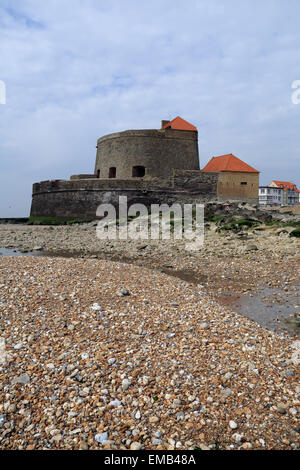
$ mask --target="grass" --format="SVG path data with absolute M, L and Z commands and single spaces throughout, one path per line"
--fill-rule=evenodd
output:
M 294 221 L 284 222 L 277 220 L 272 221 L 268 222 L 264 225 L 268 226 L 283 227 L 300 227 L 300 221 Z
M 293 237 L 300 238 L 300 228 L 298 228 L 294 230 L 290 233 L 290 237 Z
M 230 231 L 230 230 L 234 231 L 238 231 L 254 227 L 256 227 L 260 224 L 257 221 L 249 219 L 241 219 L 232 222 L 229 224 L 220 226 L 218 229 L 218 232 L 223 231 Z

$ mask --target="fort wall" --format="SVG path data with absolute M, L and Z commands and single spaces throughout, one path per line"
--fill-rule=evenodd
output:
M 44 216 L 71 218 L 96 218 L 97 207 L 104 203 L 111 203 L 117 207 L 119 203 L 119 196 L 127 196 L 128 204 L 141 203 L 149 207 L 153 204 L 192 203 L 203 203 L 217 199 L 217 189 L 218 173 L 202 173 L 198 171 L 175 170 L 172 176 L 167 178 L 158 178 L 131 180 L 101 180 L 97 179 L 44 181 L 33 185 L 31 216 L 36 217 L 46 217 Z
M 145 171 L 145 177 L 162 177 L 171 176 L 174 169 L 199 170 L 198 133 L 193 131 L 185 131 L 169 129 L 161 129 L 159 130 L 132 130 L 111 134 L 98 139 L 97 144 L 97 154 L 94 174 L 101 179 L 105 179 L 109 177 L 110 173 L 110 168 L 115 168 L 115 176 L 118 180 L 134 178 L 133 173 L 133 167 L 142 167 Z

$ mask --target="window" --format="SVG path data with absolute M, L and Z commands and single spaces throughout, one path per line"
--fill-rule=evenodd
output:
M 247 185 L 247 182 L 241 182 L 241 185 Z
M 97 173 L 97 178 L 100 178 L 100 171 L 98 168 Z
M 141 166 L 134 166 L 132 170 L 132 177 L 144 177 L 145 175 L 145 167 Z
M 109 169 L 109 178 L 116 178 L 116 167 L 112 167 L 110 168 Z

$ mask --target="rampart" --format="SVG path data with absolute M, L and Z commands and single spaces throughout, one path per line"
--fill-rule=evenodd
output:
M 149 207 L 153 204 L 170 204 L 177 202 L 181 204 L 188 203 L 202 203 L 217 199 L 217 193 L 218 173 L 203 173 L 199 171 L 187 170 L 174 170 L 172 176 L 163 178 L 123 179 L 99 179 L 57 180 L 40 182 L 33 185 L 31 216 L 38 217 L 44 216 L 74 218 L 96 218 L 96 211 L 98 206 L 103 203 L 111 203 L 118 207 L 119 196 L 127 196 L 129 206 L 134 203 L 142 203 Z

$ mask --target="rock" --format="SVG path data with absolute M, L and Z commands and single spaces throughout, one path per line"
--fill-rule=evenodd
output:
M 122 384 L 122 388 L 124 391 L 128 389 L 129 388 L 131 384 L 130 380 L 126 379 L 123 379 Z
M 80 439 L 80 443 L 79 448 L 81 450 L 87 450 L 89 449 L 88 445 L 86 441 L 82 439 L 81 441 Z
M 289 370 L 285 372 L 285 375 L 289 377 L 293 377 L 295 375 L 293 371 Z
M 172 404 L 172 408 L 178 408 L 181 404 L 181 400 L 179 399 L 174 399 Z
M 163 441 L 159 439 L 155 438 L 152 439 L 152 444 L 158 446 L 163 444 Z
M 140 450 L 142 448 L 142 444 L 138 442 L 133 442 L 132 444 L 131 442 L 130 449 L 131 450 Z
M 145 385 L 145 386 L 149 384 L 149 377 L 145 376 L 143 376 L 142 381 L 143 385 Z
M 244 249 L 244 251 L 257 251 L 258 249 L 258 247 L 256 245 L 252 244 L 247 244 Z
M 33 246 L 33 251 L 39 251 L 43 250 L 43 247 L 41 246 L 35 246 L 34 248 Z
M 11 382 L 13 385 L 18 384 L 25 385 L 29 384 L 30 380 L 30 376 L 27 374 L 23 374 L 19 376 L 13 378 Z
M 242 448 L 245 450 L 253 449 L 252 448 L 252 444 L 248 442 L 246 442 L 242 444 Z
M 229 427 L 232 429 L 237 429 L 238 426 L 235 421 L 231 420 L 229 423 Z
M 235 441 L 237 444 L 241 444 L 241 443 L 243 436 L 242 434 L 236 433 L 232 435 L 232 437 Z
M 206 322 L 202 322 L 204 323 L 200 323 L 199 327 L 203 329 L 208 329 L 210 328 L 210 324 Z
M 90 308 L 91 310 L 96 311 L 100 311 L 102 310 L 101 306 L 97 303 L 94 303 Z
M 228 374 L 227 372 L 224 376 L 224 378 L 226 381 L 231 379 L 232 375 L 229 371 Z
M 176 420 L 178 421 L 182 421 L 185 417 L 185 416 L 184 412 L 180 412 L 176 414 Z
M 82 397 L 87 397 L 89 395 L 90 391 L 91 390 L 87 387 L 83 388 L 79 393 L 79 396 Z
M 3 413 L 1 416 L 0 414 L 0 426 L 3 426 L 6 422 L 6 417 Z
M 277 408 L 278 413 L 283 415 L 287 413 L 286 407 L 287 406 L 283 404 L 279 404 Z
M 149 423 L 153 424 L 158 422 L 159 421 L 159 417 L 155 416 L 153 416 L 149 418 Z
M 109 405 L 114 407 L 118 407 L 122 406 L 121 400 L 120 402 L 118 399 L 116 399 L 112 401 L 109 403 Z
M 231 394 L 232 396 L 233 392 L 230 388 L 227 388 L 221 391 L 221 397 L 224 398 L 228 398 Z
M 114 358 L 110 358 L 109 360 L 108 358 L 108 363 L 109 365 L 113 365 L 116 361 L 116 359 Z
M 206 451 L 212 450 L 210 448 L 210 446 L 209 448 L 206 444 L 200 443 L 198 446 L 201 450 Z
M 118 293 L 119 296 L 129 296 L 132 294 L 126 289 L 121 289 Z
M 99 443 L 103 443 L 103 442 L 108 440 L 108 433 L 104 432 L 106 433 L 100 433 L 95 435 L 95 441 Z

